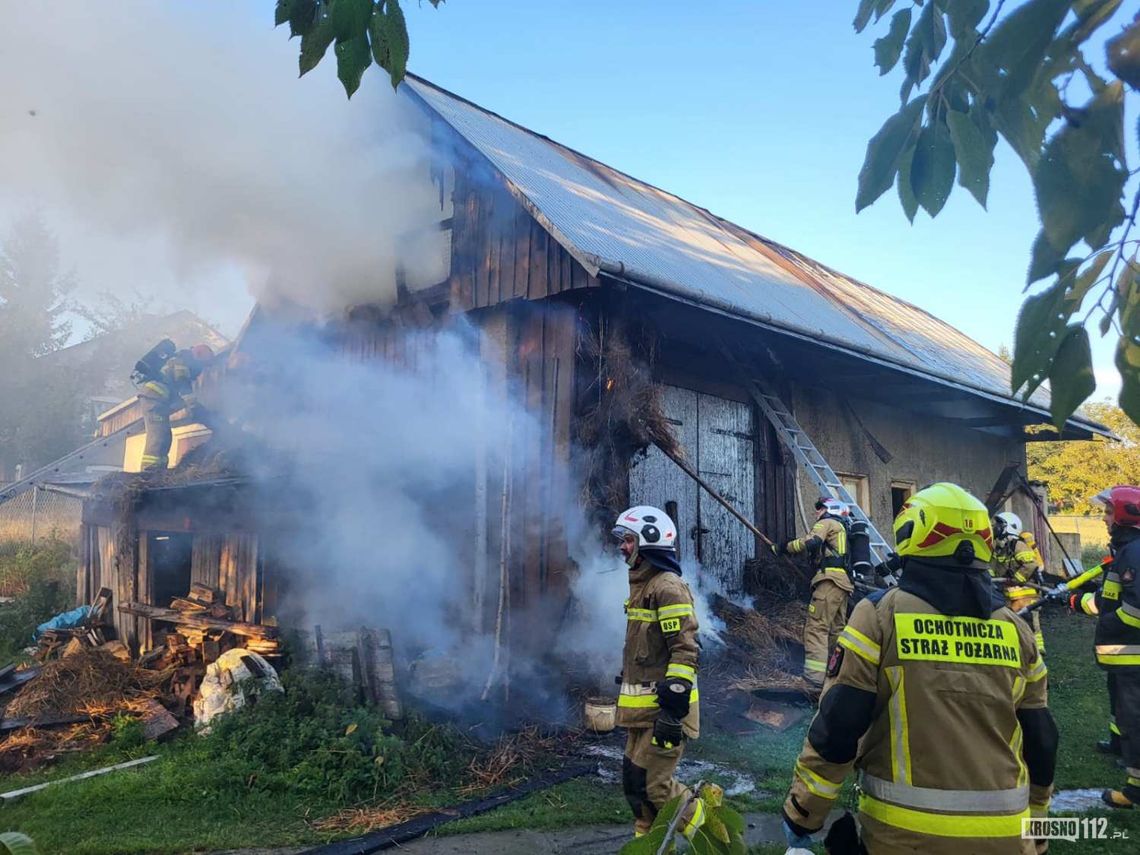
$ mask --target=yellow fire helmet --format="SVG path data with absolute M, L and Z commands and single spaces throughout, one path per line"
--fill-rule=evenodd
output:
M 926 487 L 909 498 L 896 518 L 893 527 L 898 555 L 925 558 L 941 558 L 954 557 L 959 565 L 968 565 L 976 561 L 987 563 L 991 560 L 993 546 L 989 513 L 982 502 L 955 483 L 941 482 Z

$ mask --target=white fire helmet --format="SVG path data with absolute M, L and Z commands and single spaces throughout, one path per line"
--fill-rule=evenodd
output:
M 849 509 L 847 505 L 839 500 L 832 497 L 821 497 L 816 504 L 816 510 L 820 512 L 820 516 L 827 514 L 837 517 L 845 517 L 849 516 Z
M 999 540 L 1014 540 L 1020 537 L 1023 530 L 1022 522 L 1020 518 L 1017 514 L 1010 512 L 1002 512 L 995 515 L 993 520 L 994 524 L 994 533 Z
M 675 523 L 663 510 L 650 506 L 636 506 L 621 513 L 615 522 L 612 534 L 619 540 L 623 540 L 628 533 L 637 536 L 639 549 L 650 548 L 675 550 L 677 533 Z

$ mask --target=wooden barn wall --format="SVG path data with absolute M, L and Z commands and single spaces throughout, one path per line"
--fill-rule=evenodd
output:
M 472 445 L 485 449 L 483 465 L 472 459 L 470 514 L 461 528 L 469 534 L 458 547 L 467 550 L 469 576 L 465 583 L 470 595 L 472 630 L 494 633 L 498 614 L 500 581 L 504 566 L 509 580 L 503 599 L 511 636 L 529 650 L 548 645 L 555 627 L 549 617 L 561 613 L 569 593 L 569 556 L 564 518 L 574 501 L 570 464 L 578 326 L 575 308 L 551 300 L 534 303 L 518 300 L 470 314 L 469 318 L 482 332 L 480 347 L 488 388 L 501 391 L 506 387 L 523 403 L 536 431 L 525 430 L 522 424 L 473 425 L 471 430 L 483 430 Z M 411 333 L 416 329 L 401 323 L 388 322 L 371 324 L 355 323 L 345 329 L 343 348 L 361 360 L 379 359 L 414 368 L 425 338 Z M 511 462 L 508 480 L 504 483 L 504 467 L 487 467 L 486 460 L 501 459 L 501 451 L 508 448 Z
M 455 181 L 451 271 L 449 280 L 450 298 L 454 310 L 462 311 L 493 306 L 513 299 L 540 300 L 571 290 L 596 286 L 598 282 L 531 215 L 508 191 L 501 180 L 473 156 L 460 159 Z

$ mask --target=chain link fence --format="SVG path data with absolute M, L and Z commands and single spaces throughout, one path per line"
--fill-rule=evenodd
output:
M 78 497 L 35 486 L 15 496 L 0 504 L 0 543 L 17 542 L 34 542 L 50 538 L 55 538 L 77 546 L 79 537 L 82 511 L 82 500 Z

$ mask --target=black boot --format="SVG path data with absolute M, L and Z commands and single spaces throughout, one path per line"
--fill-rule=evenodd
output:
M 1120 735 L 1115 733 L 1111 733 L 1108 739 L 1097 741 L 1096 748 L 1100 753 L 1114 755 L 1120 755 L 1122 751 Z

